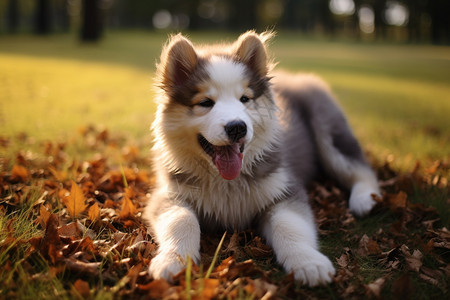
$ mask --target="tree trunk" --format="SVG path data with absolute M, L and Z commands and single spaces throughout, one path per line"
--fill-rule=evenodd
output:
M 7 29 L 9 33 L 16 33 L 18 29 L 19 25 L 19 9 L 18 0 L 10 0 L 7 9 Z
M 35 32 L 36 34 L 40 34 L 42 35 L 50 33 L 51 29 L 51 20 L 50 5 L 49 0 L 38 0 L 36 5 L 35 24 Z
M 82 11 L 81 41 L 93 42 L 97 41 L 101 38 L 102 34 L 103 28 L 102 12 L 99 5 L 100 0 L 83 0 Z

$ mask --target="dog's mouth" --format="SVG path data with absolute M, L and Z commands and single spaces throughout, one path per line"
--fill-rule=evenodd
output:
M 238 177 L 242 168 L 242 164 L 244 147 L 244 143 L 239 143 L 239 142 L 228 145 L 222 146 L 216 146 L 212 144 L 202 135 L 198 133 L 198 139 L 199 143 L 204 151 L 211 157 L 213 162 L 217 168 L 220 174 L 224 179 L 228 180 L 232 180 Z

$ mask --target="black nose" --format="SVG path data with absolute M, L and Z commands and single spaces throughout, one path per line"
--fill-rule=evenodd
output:
M 234 143 L 237 142 L 246 135 L 247 131 L 247 127 L 244 121 L 236 120 L 228 123 L 224 127 L 230 141 Z

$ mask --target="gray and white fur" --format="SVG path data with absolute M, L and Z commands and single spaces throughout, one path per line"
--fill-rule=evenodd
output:
M 359 216 L 367 214 L 375 204 L 372 195 L 380 193 L 375 175 L 366 162 L 360 147 L 345 118 L 326 85 L 314 75 L 297 75 L 272 72 L 265 43 L 270 37 L 269 33 L 259 34 L 251 31 L 241 35 L 234 44 L 214 46 L 195 46 L 182 35 L 173 36 L 164 48 L 157 71 L 158 95 L 158 107 L 153 127 L 155 142 L 153 149 L 154 167 L 157 178 L 157 185 L 145 210 L 145 217 L 159 245 L 158 252 L 151 262 L 148 272 L 155 278 L 170 278 L 184 269 L 188 256 L 198 263 L 200 259 L 200 235 L 202 231 L 221 230 L 241 230 L 252 227 L 258 230 L 273 248 L 278 261 L 287 272 L 293 272 L 296 279 L 310 286 L 331 282 L 336 270 L 330 260 L 318 250 L 316 222 L 309 204 L 305 186 L 321 169 L 351 191 L 349 206 L 352 213 Z

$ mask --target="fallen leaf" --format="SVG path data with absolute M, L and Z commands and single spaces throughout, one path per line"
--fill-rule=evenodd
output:
M 72 222 L 68 224 L 66 224 L 64 225 L 59 228 L 58 229 L 58 234 L 61 236 L 77 238 L 81 238 L 83 234 L 77 222 Z
M 386 282 L 386 278 L 384 277 L 383 277 L 376 279 L 374 282 L 370 283 L 367 285 L 366 286 L 367 291 L 371 293 L 373 295 L 378 299 L 380 298 L 381 292 Z
M 258 299 L 271 299 L 274 297 L 278 287 L 260 278 L 254 280 L 250 279 L 249 278 L 249 283 L 254 291 L 251 294 L 255 296 Z
M 212 299 L 216 297 L 217 297 L 217 289 L 220 283 L 219 279 L 214 279 L 208 278 L 206 279 L 197 279 L 195 285 L 199 287 L 203 285 L 203 289 L 201 293 L 201 299 Z
M 48 169 L 53 176 L 56 180 L 62 182 L 67 179 L 68 174 L 67 173 L 66 171 L 57 170 L 57 169 L 51 166 Z
M 422 267 L 422 262 L 423 254 L 418 250 L 414 250 L 412 255 L 411 253 L 410 255 L 409 248 L 405 245 L 401 245 L 400 249 L 404 256 L 408 269 L 413 270 L 411 271 L 419 272 L 421 267 Z
M 27 182 L 30 175 L 28 169 L 23 166 L 17 164 L 13 166 L 11 173 L 11 181 L 16 182 L 16 181 L 25 183 Z
M 44 205 L 41 205 L 40 208 L 40 217 L 43 222 L 42 227 L 45 228 L 49 218 L 51 214 Z
M 166 295 L 171 286 L 165 279 L 157 279 L 159 280 L 154 280 L 144 285 L 138 285 L 138 290 L 148 291 L 148 297 L 151 299 L 163 299 Z
M 364 234 L 359 243 L 359 247 L 356 251 L 357 254 L 361 256 L 373 255 L 377 255 L 381 253 L 381 250 L 377 242 L 373 240 L 366 235 L 365 236 Z
M 347 253 L 342 254 L 339 258 L 336 258 L 336 261 L 338 265 L 344 268 L 348 266 L 349 262 L 349 257 Z
M 440 287 L 440 284 L 438 280 L 432 277 L 425 274 L 420 274 L 419 277 L 428 283 L 429 283 L 435 286 Z
M 75 281 L 74 286 L 75 290 L 83 297 L 85 298 L 85 299 L 90 297 L 90 290 L 89 283 L 80 279 L 79 279 Z
M 414 294 L 415 290 L 414 285 L 409 276 L 408 273 L 405 273 L 396 279 L 392 285 L 391 291 L 394 296 L 394 299 L 411 299 Z
M 48 219 L 46 228 L 44 236 L 40 244 L 40 249 L 39 249 L 43 256 L 49 259 L 55 264 L 58 258 L 57 251 L 61 243 L 58 231 L 59 220 L 56 214 L 51 214 Z
M 122 219 L 126 219 L 132 217 L 133 217 L 137 210 L 133 203 L 128 195 L 130 193 L 128 188 L 125 188 L 126 192 L 125 192 L 123 197 L 122 202 L 121 210 L 119 216 Z
M 93 221 L 93 222 L 99 219 L 100 217 L 100 210 L 98 205 L 96 201 L 94 204 L 89 207 L 88 212 L 88 216 L 89 220 Z
M 419 275 L 421 278 L 430 283 L 436 286 L 440 287 L 441 285 L 439 281 L 439 279 L 443 278 L 444 276 L 443 272 L 439 270 L 435 270 L 430 268 L 424 267 L 423 266 L 421 270 L 423 273 Z
M 400 193 L 394 194 L 388 194 L 387 196 L 387 200 L 389 205 L 392 210 L 401 209 L 402 209 L 406 208 L 407 200 L 407 194 L 403 191 L 398 192 Z
M 84 275 L 97 278 L 98 277 L 100 273 L 99 269 L 102 263 L 100 262 L 84 262 L 73 258 L 68 258 L 63 260 L 66 270 L 71 272 L 78 273 L 82 275 Z
M 86 199 L 80 187 L 73 181 L 72 180 L 72 185 L 71 190 L 69 195 L 62 198 L 63 201 L 71 217 L 75 218 L 76 217 L 85 210 L 87 206 L 86 203 Z

